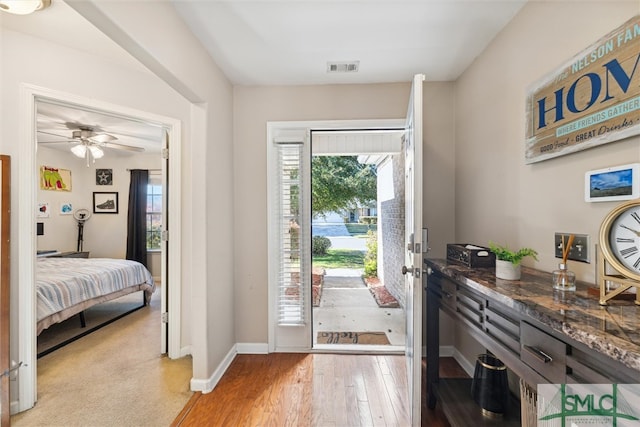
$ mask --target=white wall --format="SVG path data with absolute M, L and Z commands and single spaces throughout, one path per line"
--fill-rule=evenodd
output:
M 232 86 L 179 17 L 170 2 L 108 2 L 84 0 L 67 2 L 76 10 L 146 66 L 190 102 L 189 120 L 184 128 L 186 132 L 182 166 L 182 264 L 183 286 L 189 286 L 190 293 L 183 301 L 183 313 L 190 318 L 189 330 L 183 332 L 191 344 L 194 376 L 193 387 L 211 387 L 215 371 L 226 361 L 236 342 L 233 309 L 234 290 L 233 263 L 234 238 L 233 233 Z
M 23 185 L 18 179 L 21 168 L 33 167 L 21 161 L 19 145 L 19 123 L 20 87 L 25 83 L 158 114 L 179 119 L 188 124 L 190 119 L 189 103 L 161 80 L 149 73 L 131 69 L 92 54 L 61 46 L 48 41 L 1 28 L 0 60 L 2 71 L 0 86 L 2 93 L 1 103 L 3 114 L 3 125 L 0 131 L 0 152 L 10 155 L 12 159 L 12 174 L 11 253 L 12 259 L 11 272 L 12 344 L 12 358 L 17 359 L 15 352 L 18 348 L 16 329 L 18 325 L 17 318 L 19 306 L 17 300 L 19 287 L 30 285 L 18 283 L 17 255 L 20 242 L 18 227 L 19 221 L 34 221 L 35 212 L 20 212 L 18 208 L 18 197 Z M 190 307 L 184 307 L 182 346 L 189 345 Z M 190 281 L 185 279 L 181 285 L 184 293 L 183 302 L 190 302 Z M 185 149 L 188 154 L 188 126 L 183 136 L 187 142 Z M 88 234 L 87 241 L 96 238 Z
M 524 263 L 546 271 L 554 270 L 558 262 L 553 253 L 553 237 L 555 231 L 583 233 L 591 236 L 590 252 L 592 261 L 601 220 L 617 202 L 588 203 L 584 202 L 584 171 L 640 161 L 640 137 L 635 137 L 531 165 L 524 165 L 525 117 L 525 101 L 527 87 L 640 12 L 640 1 L 606 1 L 581 2 L 565 1 L 529 2 L 455 84 L 455 150 L 456 237 L 458 241 L 485 244 L 490 240 L 517 247 L 528 246 L 539 251 L 539 263 L 527 258 Z M 594 282 L 595 264 L 570 262 L 569 267 L 577 273 L 578 279 Z
M 45 235 L 37 237 L 37 249 L 56 249 L 60 251 L 75 251 L 77 247 L 77 224 L 72 215 L 60 215 L 60 204 L 71 202 L 74 210 L 83 207 L 93 212 L 93 192 L 118 192 L 118 214 L 93 214 L 85 224 L 83 238 L 83 251 L 89 251 L 91 257 L 126 258 L 126 246 L 129 180 L 129 173 L 126 169 L 156 169 L 161 167 L 161 155 L 140 154 L 126 157 L 107 154 L 90 167 L 86 167 L 85 161 L 76 157 L 69 152 L 40 146 L 37 155 L 37 168 L 43 165 L 70 170 L 72 178 L 71 191 L 38 190 L 37 201 L 41 203 L 49 203 L 50 217 L 36 219 L 44 224 Z M 113 169 L 113 185 L 96 185 L 96 168 Z
M 234 236 L 238 243 L 234 255 L 235 285 L 235 320 L 237 341 L 243 343 L 266 343 L 268 334 L 267 277 L 266 148 L 266 122 L 271 121 L 323 120 L 395 119 L 406 117 L 410 87 L 409 83 L 373 85 L 346 85 L 271 87 L 234 87 L 234 174 L 235 186 L 234 211 L 236 216 Z M 453 94 L 452 84 L 446 83 L 426 83 L 424 91 L 425 117 L 424 133 L 425 137 L 425 186 L 425 207 L 422 220 L 432 228 L 432 245 L 439 248 L 453 239 Z M 442 201 L 435 198 L 442 196 Z

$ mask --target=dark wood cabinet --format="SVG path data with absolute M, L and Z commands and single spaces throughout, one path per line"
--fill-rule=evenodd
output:
M 516 375 L 532 386 L 543 383 L 640 383 L 640 347 L 637 335 L 640 324 L 640 308 L 626 301 L 618 307 L 602 308 L 594 297 L 590 297 L 586 288 L 568 295 L 559 295 L 552 290 L 550 274 L 529 269 L 520 282 L 497 281 L 491 268 L 476 269 L 450 264 L 443 260 L 425 260 L 425 288 L 426 292 L 426 339 L 427 363 L 425 390 L 428 406 L 433 409 L 439 399 L 452 425 L 478 425 L 478 418 L 456 416 L 473 408 L 474 402 L 468 403 L 468 388 L 458 380 L 452 381 L 439 378 L 439 325 L 440 311 L 446 312 L 483 346 L 501 360 Z M 614 323 L 624 324 L 627 329 L 622 339 L 607 326 Z M 625 321 L 616 322 L 616 316 L 620 316 Z M 603 319 L 608 319 L 610 324 L 603 323 Z M 626 358 L 617 360 L 623 353 Z

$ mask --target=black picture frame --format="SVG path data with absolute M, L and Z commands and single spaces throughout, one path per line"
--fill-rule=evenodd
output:
M 113 173 L 112 169 L 96 169 L 96 185 L 112 185 L 113 183 Z
M 119 203 L 118 198 L 118 192 L 93 192 L 93 213 L 98 214 L 118 214 Z

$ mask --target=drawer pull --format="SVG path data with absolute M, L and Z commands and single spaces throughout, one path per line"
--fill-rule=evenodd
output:
M 526 345 L 523 347 L 535 357 L 543 363 L 551 363 L 554 359 L 549 355 L 543 351 L 536 347 Z

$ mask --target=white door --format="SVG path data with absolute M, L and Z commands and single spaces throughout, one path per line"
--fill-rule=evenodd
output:
M 404 143 L 405 165 L 405 264 L 402 271 L 405 276 L 406 304 L 406 354 L 409 398 L 411 405 L 411 418 L 413 426 L 419 426 L 421 422 L 421 374 L 422 320 L 422 254 L 423 250 L 422 233 L 422 85 L 425 75 L 419 74 L 414 76 L 406 121 Z
M 162 225 L 163 235 L 161 241 L 161 284 L 160 288 L 161 296 L 161 310 L 162 316 L 160 328 L 161 340 L 161 354 L 168 354 L 168 344 L 169 340 L 168 329 L 168 305 L 169 286 L 170 284 L 168 280 L 167 269 L 169 259 L 168 230 L 169 201 L 168 194 L 169 189 L 168 184 L 169 162 L 169 131 L 163 130 L 162 153 L 162 166 L 161 170 L 162 180 Z

